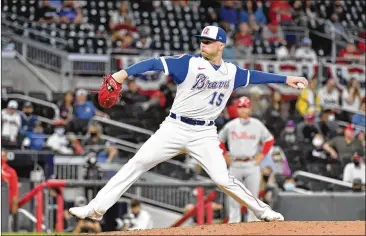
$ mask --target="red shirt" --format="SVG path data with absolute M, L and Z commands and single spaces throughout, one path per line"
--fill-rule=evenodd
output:
M 269 15 L 270 21 L 276 21 L 274 20 L 283 21 L 292 21 L 292 16 L 290 12 L 290 11 L 292 8 L 290 4 L 286 1 L 272 1 L 269 11 Z M 279 19 L 277 19 L 277 15 L 276 12 L 278 9 L 287 10 L 288 10 L 288 13 L 280 13 L 279 15 Z
M 253 39 L 252 35 L 248 34 L 249 35 L 240 34 L 242 33 L 237 33 L 235 37 L 238 42 L 239 45 L 244 46 L 252 46 L 253 44 Z
M 1 174 L 1 180 L 3 180 L 6 182 L 7 182 L 9 189 L 9 193 L 8 197 L 10 210 L 11 212 L 12 206 L 12 202 L 14 198 L 18 198 L 18 177 L 16 171 L 6 163 L 2 163 Z

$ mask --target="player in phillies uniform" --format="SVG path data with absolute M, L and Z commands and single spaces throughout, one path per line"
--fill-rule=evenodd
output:
M 105 76 L 98 95 L 99 104 L 104 107 L 111 107 L 119 101 L 122 84 L 128 77 L 150 71 L 163 71 L 166 75 L 170 75 L 177 85 L 177 91 L 170 113 L 155 134 L 150 137 L 138 151 L 105 186 L 101 189 L 97 195 L 87 206 L 71 208 L 70 213 L 81 219 L 88 218 L 100 221 L 103 215 L 142 174 L 158 164 L 169 159 L 178 154 L 184 152 L 189 154 L 198 161 L 216 184 L 226 193 L 238 201 L 241 205 L 245 205 L 252 210 L 258 219 L 268 221 L 284 220 L 282 215 L 274 211 L 266 204 L 254 197 L 243 184 L 228 173 L 214 122 L 224 108 L 231 94 L 236 88 L 252 84 L 275 83 L 287 83 L 290 87 L 298 88 L 298 82 L 307 87 L 307 81 L 304 77 L 283 76 L 252 70 L 242 69 L 231 63 L 221 60 L 226 41 L 226 34 L 223 29 L 215 26 L 206 26 L 198 37 L 201 41 L 200 48 L 202 53 L 194 55 L 186 54 L 179 56 L 154 58 L 142 61 L 111 75 Z
M 270 150 L 274 142 L 274 138 L 262 122 L 255 118 L 250 117 L 251 113 L 251 101 L 246 97 L 242 97 L 235 101 L 239 117 L 227 123 L 219 132 L 219 138 L 221 142 L 220 146 L 224 151 L 224 155 L 227 162 L 230 167 L 230 174 L 240 181 L 244 181 L 244 184 L 253 195 L 258 198 L 260 186 L 260 169 L 259 164 Z M 233 199 L 229 197 L 229 223 L 236 223 L 241 221 L 241 207 L 239 203 Z M 247 221 L 255 221 L 258 219 L 253 212 L 249 210 L 248 214 Z M 264 146 L 258 155 L 258 147 L 261 142 Z M 228 144 L 230 154 L 226 152 L 225 143 Z

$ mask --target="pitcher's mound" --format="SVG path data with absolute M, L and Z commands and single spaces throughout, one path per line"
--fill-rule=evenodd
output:
M 126 231 L 103 233 L 99 235 L 365 235 L 365 221 L 288 221 L 283 222 L 256 222 L 248 223 L 226 224 L 221 224 L 198 226 L 183 227 L 159 229 Z

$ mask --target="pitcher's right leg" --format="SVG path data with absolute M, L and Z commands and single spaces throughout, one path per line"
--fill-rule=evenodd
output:
M 105 212 L 118 201 L 118 200 L 122 195 L 139 177 L 143 173 L 160 163 L 171 158 L 181 151 L 185 142 L 184 130 L 180 129 L 177 125 L 170 122 L 165 122 L 155 134 L 151 136 L 132 158 L 118 171 L 98 193 L 96 197 L 85 207 L 74 207 L 69 210 L 72 215 L 82 219 L 89 218 L 95 220 L 100 220 Z

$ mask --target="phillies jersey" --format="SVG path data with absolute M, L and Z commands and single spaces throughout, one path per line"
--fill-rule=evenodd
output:
M 199 54 L 195 55 L 184 54 L 178 57 L 159 57 L 163 65 L 165 74 L 171 76 L 177 84 L 177 90 L 175 99 L 170 111 L 178 115 L 200 120 L 215 120 L 223 110 L 233 90 L 241 86 L 248 86 L 250 78 L 250 71 L 242 69 L 229 62 L 222 61 L 220 66 L 213 65 Z
M 220 141 L 228 143 L 228 148 L 231 156 L 235 158 L 241 158 L 254 157 L 257 153 L 260 142 L 263 143 L 274 138 L 272 135 L 261 121 L 255 118 L 250 117 L 248 120 L 244 120 L 237 118 L 229 122 L 221 129 L 219 133 L 219 137 Z

